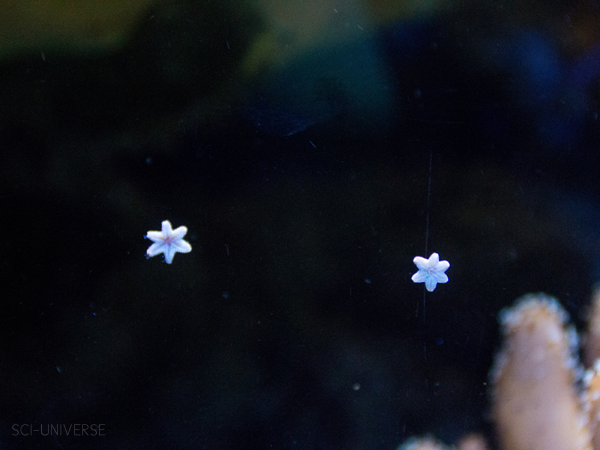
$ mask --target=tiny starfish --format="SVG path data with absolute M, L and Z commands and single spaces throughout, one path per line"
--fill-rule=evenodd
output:
M 448 276 L 444 273 L 450 266 L 449 261 L 440 261 L 438 253 L 432 253 L 428 259 L 418 256 L 413 259 L 413 261 L 419 270 L 411 277 L 413 282 L 418 283 L 424 282 L 426 288 L 429 292 L 433 292 L 435 290 L 437 283 L 448 283 Z
M 183 238 L 187 232 L 187 228 L 185 226 L 181 226 L 174 230 L 173 230 L 170 222 L 167 220 L 162 222 L 162 231 L 149 231 L 145 237 L 155 242 L 148 248 L 147 253 L 148 257 L 152 257 L 161 253 L 164 253 L 165 261 L 167 264 L 171 264 L 176 252 L 187 253 L 192 250 L 191 245 L 186 241 Z

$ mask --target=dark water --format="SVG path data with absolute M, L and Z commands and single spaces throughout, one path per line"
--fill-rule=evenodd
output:
M 468 432 L 481 432 L 494 442 L 489 414 L 488 371 L 499 344 L 497 313 L 525 293 L 543 291 L 558 298 L 579 326 L 599 273 L 598 94 L 597 39 L 575 40 L 586 28 L 583 16 L 567 24 L 563 10 L 502 12 L 495 6 L 435 9 L 425 12 L 374 12 L 371 3 L 355 2 L 352 14 L 333 4 L 325 15 L 308 5 L 286 29 L 279 14 L 262 5 L 251 15 L 236 15 L 235 4 L 207 10 L 183 2 L 165 11 L 158 6 L 143 17 L 122 49 L 82 53 L 42 43 L 44 58 L 34 51 L 3 60 L 0 69 L 0 275 L 1 279 L 0 446 L 4 448 L 219 448 L 394 449 L 410 436 L 431 432 L 449 444 Z M 187 227 L 192 253 L 175 255 L 172 265 L 162 263 L 162 255 L 146 260 L 146 232 L 159 229 L 162 220 Z M 412 282 L 413 258 L 433 253 L 450 262 L 449 281 L 430 293 Z M 103 424 L 102 433 L 84 436 L 47 431 L 54 425 Z M 248 72 L 248 59 L 269 62 Z M 276 43 L 256 51 L 265 35 Z

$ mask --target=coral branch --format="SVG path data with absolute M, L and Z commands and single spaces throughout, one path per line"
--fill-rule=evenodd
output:
M 600 289 L 596 289 L 592 297 L 592 305 L 588 322 L 588 333 L 585 341 L 584 356 L 584 362 L 587 367 L 593 367 L 596 361 L 600 356 Z
M 596 450 L 600 448 L 600 428 L 599 424 L 600 416 L 600 363 L 596 362 L 594 369 L 587 371 L 585 378 L 585 391 L 583 396 L 584 402 L 584 408 L 587 412 L 590 419 L 589 426 L 592 434 L 594 446 Z
M 596 289 L 593 297 L 584 349 L 584 357 L 587 367 L 591 367 L 583 377 L 575 375 L 582 373 L 578 358 L 578 339 L 574 329 L 567 329 L 568 315 L 556 300 L 543 294 L 530 294 L 518 300 L 514 307 L 503 310 L 499 317 L 504 337 L 503 349 L 497 356 L 491 374 L 493 387 L 492 410 L 500 446 L 506 450 L 600 450 L 600 289 Z M 430 450 L 447 449 L 442 444 L 430 438 L 409 440 L 400 450 L 426 449 Z M 487 444 L 479 435 L 462 439 L 458 446 L 459 450 L 484 450 Z
M 493 374 L 495 385 L 493 413 L 497 426 L 500 442 L 503 448 L 512 450 L 525 449 L 532 450 L 591 449 L 591 438 L 587 419 L 583 413 L 574 385 L 574 368 L 577 362 L 572 353 L 576 340 L 575 334 L 564 330 L 567 315 L 555 300 L 543 294 L 526 296 L 518 301 L 515 307 L 502 312 L 501 317 L 505 341 L 504 349 L 497 358 Z

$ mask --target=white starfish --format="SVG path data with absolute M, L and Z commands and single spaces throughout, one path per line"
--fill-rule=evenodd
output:
M 148 248 L 147 253 L 148 257 L 152 257 L 161 253 L 164 253 L 165 261 L 167 264 L 171 264 L 176 252 L 187 253 L 191 251 L 192 249 L 191 245 L 186 241 L 183 238 L 187 232 L 187 228 L 185 226 L 181 226 L 174 230 L 172 228 L 171 224 L 168 220 L 162 221 L 162 231 L 149 231 L 145 237 L 155 242 Z
M 448 283 L 448 276 L 444 273 L 450 266 L 449 261 L 440 261 L 438 253 L 433 252 L 428 259 L 418 256 L 413 259 L 413 261 L 419 270 L 411 278 L 414 283 L 425 283 L 425 287 L 429 292 L 433 292 L 435 290 L 437 283 Z

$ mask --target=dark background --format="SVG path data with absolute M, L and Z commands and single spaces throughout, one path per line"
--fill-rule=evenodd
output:
M 0 23 L 0 323 L 0 448 L 205 448 L 394 449 L 410 436 L 431 433 L 451 445 L 468 432 L 482 432 L 493 444 L 488 373 L 500 344 L 497 313 L 528 292 L 545 292 L 558 298 L 580 327 L 592 287 L 600 275 L 599 120 L 600 6 L 593 2 L 428 2 L 427 7 L 377 0 L 283 2 L 139 1 L 125 15 L 122 2 L 65 2 L 57 12 L 48 4 L 10 8 Z M 158 230 L 162 220 L 188 227 L 192 253 L 176 255 L 172 265 L 145 258 L 147 230 Z M 12 424 L 43 424 L 105 423 L 105 437 L 14 436 Z M 435 252 L 450 262 L 449 281 L 430 294 L 409 279 L 416 269 L 411 259 Z

